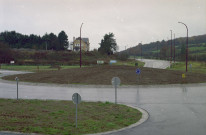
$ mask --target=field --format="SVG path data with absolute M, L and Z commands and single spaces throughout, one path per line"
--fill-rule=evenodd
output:
M 192 62 L 190 62 L 192 61 L 188 62 L 188 68 L 187 66 L 188 72 L 197 73 L 202 73 L 206 74 L 206 62 L 194 62 L 196 61 Z M 174 64 L 173 63 L 172 68 L 168 68 L 168 69 L 173 70 L 185 71 L 186 69 L 185 62 L 178 62 Z M 190 65 L 191 63 L 191 67 Z
M 121 84 L 124 85 L 135 85 L 139 84 L 143 85 L 160 84 L 169 84 L 192 83 L 201 83 L 206 82 L 206 74 L 190 73 L 192 72 L 185 73 L 184 71 L 169 70 L 159 69 L 148 68 L 140 67 L 141 71 L 141 73 L 139 77 L 135 72 L 138 67 L 132 66 L 111 66 L 107 65 L 109 66 L 97 66 L 81 68 L 66 69 L 58 71 L 51 71 L 32 73 L 20 75 L 17 75 L 3 77 L 3 79 L 9 80 L 13 80 L 17 76 L 19 77 L 20 81 L 32 82 L 43 83 L 68 84 L 80 84 L 91 85 L 89 84 L 96 85 L 111 85 L 111 79 L 116 76 L 120 78 L 121 80 Z M 186 78 L 182 78 L 182 73 L 186 74 Z
M 4 99 L 0 99 L 0 131 L 14 131 L 28 133 L 35 133 L 61 135 L 94 133 L 108 131 L 115 129 L 119 129 L 126 126 L 130 125 L 136 122 L 141 118 L 142 114 L 138 110 L 128 107 L 124 105 L 116 105 L 108 102 L 102 103 L 104 102 L 83 102 L 78 105 L 78 129 L 75 128 L 75 105 L 70 101 L 57 101 L 47 100 L 43 101 L 39 100 L 20 100 Z

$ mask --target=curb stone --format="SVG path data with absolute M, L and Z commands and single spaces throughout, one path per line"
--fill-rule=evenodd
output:
M 89 85 L 73 84 L 60 84 L 44 83 L 39 83 L 25 82 L 21 82 L 20 80 L 19 84 L 22 85 L 39 86 L 47 86 L 60 87 L 78 88 L 114 88 L 114 86 L 110 85 Z M 167 84 L 151 85 L 122 85 L 118 87 L 121 88 L 138 88 L 136 87 L 141 88 L 164 88 L 169 86 L 176 87 L 188 87 L 186 86 L 194 87 L 198 85 L 201 86 L 206 86 L 206 83 L 191 83 L 189 84 Z M 1 78 L 0 77 L 0 82 L 11 84 L 16 84 L 15 80 L 13 81 L 4 80 Z
M 0 135 L 43 135 L 43 134 L 29 133 L 22 133 L 18 132 L 6 131 L 0 131 Z

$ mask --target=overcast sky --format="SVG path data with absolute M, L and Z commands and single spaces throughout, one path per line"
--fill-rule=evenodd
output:
M 81 23 L 83 22 L 82 33 L 82 37 L 88 37 L 90 41 L 91 49 L 98 48 L 102 38 L 106 33 L 113 32 L 120 50 L 134 46 L 142 41 L 143 44 L 155 41 L 170 38 L 170 30 L 173 30 L 177 37 L 182 37 L 186 36 L 186 29 L 184 25 L 178 23 L 178 21 L 184 22 L 189 27 L 189 36 L 206 34 L 206 0 L 0 0 L 0 32 L 14 30 L 23 34 L 30 34 L 43 35 L 46 33 L 54 32 L 57 36 L 62 29 L 66 32 L 69 38 L 69 41 L 73 41 L 73 37 L 78 37 Z

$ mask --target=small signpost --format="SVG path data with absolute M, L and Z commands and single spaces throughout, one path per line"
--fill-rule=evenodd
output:
M 110 62 L 110 66 L 111 65 L 118 62 L 116 61 L 118 60 L 110 60 L 109 64 Z
M 118 77 L 113 77 L 111 82 L 114 87 L 115 85 L 115 104 L 117 104 L 117 86 L 119 86 L 121 82 L 120 78 Z
M 78 93 L 74 93 L 72 96 L 73 103 L 76 104 L 76 129 L 77 127 L 77 106 L 81 101 L 81 97 Z
M 186 79 L 185 81 L 186 76 L 183 72 L 182 77 L 182 83 L 185 83 Z
M 136 70 L 136 74 L 139 75 L 140 75 L 141 71 L 139 68 L 137 69 Z
M 14 64 L 16 62 L 14 61 L 10 61 L 10 64 Z
M 19 78 L 17 76 L 15 79 L 17 83 L 17 101 L 18 99 L 18 84 Z
M 138 75 L 137 79 L 137 83 L 139 81 L 140 83 L 140 77 L 141 71 L 138 67 L 138 69 L 136 69 L 136 74 Z
M 183 79 L 186 78 L 185 74 L 182 74 L 182 77 Z
M 102 60 L 97 60 L 97 64 L 104 64 L 104 61 Z
M 189 65 L 191 72 L 192 70 L 192 64 Z

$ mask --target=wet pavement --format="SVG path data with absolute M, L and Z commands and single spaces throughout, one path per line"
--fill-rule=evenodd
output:
M 161 60 L 146 59 L 139 59 L 137 60 L 141 61 L 145 63 L 144 67 L 157 68 L 161 69 L 165 69 L 170 66 L 170 62 L 169 61 Z
M 191 84 L 189 85 L 170 85 L 148 86 L 137 86 L 127 87 L 123 86 L 118 88 L 117 99 L 118 103 L 129 104 L 127 105 L 137 106 L 146 110 L 150 115 L 149 119 L 144 123 L 137 127 L 127 130 L 111 134 L 118 135 L 135 135 L 139 134 L 144 135 L 205 135 L 206 133 L 206 84 Z M 81 96 L 83 101 L 106 101 L 115 102 L 115 92 L 114 88 L 110 87 L 105 87 L 98 88 L 98 86 L 72 87 L 69 85 L 60 85 L 40 84 L 36 84 L 24 83 L 20 82 L 19 87 L 19 98 L 26 99 L 43 99 L 66 100 L 72 100 L 72 93 L 78 92 Z M 0 98 L 16 98 L 16 82 L 9 82 L 0 80 Z

